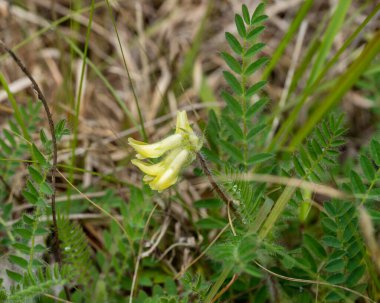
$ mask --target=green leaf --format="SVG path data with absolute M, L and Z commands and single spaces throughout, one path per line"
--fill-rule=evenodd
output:
M 43 182 L 40 186 L 40 188 L 41 192 L 49 196 L 53 194 L 53 190 L 50 185 L 46 182 Z
M 345 280 L 345 275 L 341 273 L 336 273 L 338 274 L 334 274 L 327 277 L 327 282 L 334 284 L 342 284 Z
M 13 264 L 15 264 L 21 267 L 22 268 L 26 269 L 28 266 L 28 261 L 21 257 L 14 255 L 10 255 L 9 257 L 9 261 Z
M 371 162 L 366 156 L 362 155 L 360 157 L 360 163 L 362 170 L 368 181 L 371 181 L 375 179 L 375 176 L 376 172 Z
M 32 232 L 30 230 L 23 228 L 15 228 L 13 231 L 20 236 L 25 239 L 30 239 L 32 236 Z
M 23 278 L 24 277 L 20 274 L 16 272 L 10 270 L 6 270 L 6 272 L 9 278 L 14 281 L 17 282 L 21 282 Z
M 30 192 L 36 196 L 40 195 L 39 194 L 39 193 L 35 187 L 32 181 L 30 179 L 28 180 L 27 180 L 25 189 L 26 189 Z
M 265 81 L 261 81 L 253 85 L 248 89 L 246 93 L 246 97 L 250 97 L 257 93 L 259 91 L 266 85 L 267 81 L 263 80 Z
M 17 144 L 12 133 L 6 129 L 3 129 L 3 132 L 5 137 L 9 142 L 12 146 L 12 147 L 16 147 L 17 145 Z
M 64 135 L 68 135 L 70 134 L 70 130 L 66 128 L 66 123 L 65 119 L 63 119 L 59 121 L 55 127 L 55 135 L 57 140 L 60 140 Z
M 260 153 L 255 155 L 254 155 L 248 159 L 248 164 L 253 165 L 251 164 L 256 164 L 264 162 L 274 157 L 274 154 L 270 153 Z
M 360 176 L 354 171 L 351 171 L 350 176 L 350 178 L 353 190 L 355 194 L 364 194 L 366 190 L 366 189 L 362 181 Z
M 249 76 L 251 75 L 259 69 L 265 64 L 269 61 L 268 57 L 261 57 L 256 61 L 252 63 L 248 66 L 244 72 L 244 75 Z
M 231 70 L 239 74 L 242 72 L 241 65 L 236 59 L 229 54 L 223 51 L 221 55 L 223 59 L 224 60 Z
M 336 233 L 338 228 L 337 223 L 336 225 L 335 221 L 328 217 L 326 217 L 321 220 L 321 222 L 322 226 L 328 230 L 328 231 Z
M 264 3 L 260 3 L 256 8 L 253 14 L 252 13 L 251 22 L 255 19 L 261 15 L 262 15 L 265 9 L 265 7 Z
M 245 264 L 244 269 L 243 267 L 244 272 L 245 272 L 254 277 L 258 278 L 262 278 L 262 274 L 260 270 L 256 267 L 250 264 Z
M 17 243 L 12 243 L 12 246 L 16 249 L 23 253 L 28 254 L 30 253 L 30 247 L 27 245 L 22 243 L 16 242 Z
M 357 284 L 364 274 L 365 272 L 365 266 L 361 265 L 360 264 L 357 268 L 350 272 L 350 273 L 348 277 L 347 278 L 346 283 L 348 287 L 353 287 Z
M 12 153 L 12 149 L 6 144 L 4 140 L 0 138 L 0 149 L 1 147 L 0 151 L 1 149 L 5 154 L 10 155 Z
M 322 241 L 325 245 L 336 248 L 340 248 L 341 246 L 341 244 L 339 240 L 332 236 L 324 236 L 322 239 Z
M 326 257 L 327 255 L 327 254 L 324 248 L 315 238 L 308 234 L 304 234 L 304 238 L 303 240 L 305 244 L 309 251 L 317 257 L 322 259 Z
M 374 140 L 372 140 L 370 144 L 370 152 L 373 159 L 377 166 L 380 166 L 380 143 L 378 141 Z
M 221 208 L 224 204 L 220 199 L 212 198 L 208 199 L 204 199 L 200 200 L 194 202 L 194 207 L 197 208 L 205 208 L 210 209 Z
M 293 163 L 296 171 L 299 176 L 302 177 L 306 175 L 306 173 L 298 158 L 295 155 L 293 158 Z
M 263 98 L 261 99 L 260 99 L 252 105 L 249 108 L 246 114 L 246 117 L 249 118 L 250 118 L 264 108 L 265 105 L 267 104 L 268 100 L 267 98 Z
M 235 22 L 239 35 L 243 38 L 247 37 L 246 36 L 246 30 L 245 25 L 243 19 L 239 14 L 235 14 Z
M 229 107 L 237 116 L 241 116 L 243 113 L 242 108 L 240 104 L 233 96 L 228 93 L 224 91 L 221 94 L 222 97 Z
M 242 6 L 242 12 L 243 18 L 246 24 L 249 25 L 250 23 L 250 16 L 249 11 L 246 5 L 244 3 Z
M 242 89 L 241 85 L 234 75 L 233 75 L 229 72 L 228 71 L 224 71 L 223 74 L 225 79 L 234 92 L 238 95 L 241 95 L 242 93 Z
M 252 20 L 251 25 L 255 25 L 263 22 L 267 20 L 268 18 L 268 16 L 266 15 L 262 15 L 260 16 L 259 16 L 256 18 Z
M 234 145 L 226 141 L 222 140 L 220 140 L 220 144 L 223 149 L 232 157 L 236 160 L 242 162 L 243 162 L 243 157 L 241 151 Z
M 30 225 L 34 223 L 35 222 L 34 218 L 33 218 L 26 214 L 23 214 L 23 220 L 26 224 Z
M 259 133 L 268 126 L 266 125 L 268 124 L 262 123 L 251 129 L 247 135 L 247 141 L 250 141 L 253 137 Z
M 34 205 L 35 204 L 38 202 L 38 196 L 37 196 L 34 194 L 26 190 L 23 190 L 22 193 L 23 197 L 30 203 Z
M 309 156 L 304 147 L 302 147 L 301 146 L 299 155 L 301 159 L 304 166 L 308 168 L 312 167 L 311 166 L 311 163 L 309 157 Z
M 331 273 L 332 272 L 338 272 L 342 271 L 345 267 L 345 264 L 344 259 L 340 258 L 339 259 L 335 259 L 330 261 L 326 264 L 325 269 L 326 271 Z
M 239 42 L 231 33 L 227 32 L 225 33 L 225 37 L 228 43 L 231 48 L 236 54 L 241 55 L 243 50 L 243 49 L 240 43 Z
M 40 131 L 40 139 L 41 141 L 44 145 L 45 146 L 49 140 L 44 130 L 42 128 Z
M 41 166 L 46 167 L 47 167 L 48 163 L 44 156 L 39 150 L 35 144 L 33 142 L 32 147 L 32 151 L 35 158 Z
M 28 165 L 28 170 L 31 177 L 33 181 L 39 184 L 40 183 L 44 180 L 44 178 L 36 168 L 34 168 L 31 164 L 29 167 Z
M 265 30 L 265 26 L 261 26 L 257 27 L 249 32 L 246 39 L 249 41 L 253 40 L 254 39 L 259 35 Z
M 209 230 L 214 229 L 222 228 L 226 225 L 226 221 L 209 217 L 207 218 L 201 219 L 196 222 L 195 224 L 198 228 L 203 229 Z
M 243 133 L 237 121 L 229 118 L 230 117 L 225 117 L 221 118 L 224 120 L 226 126 L 231 134 L 235 137 L 240 140 L 242 140 L 244 137 Z
M 253 56 L 262 50 L 265 46 L 265 44 L 263 43 L 257 43 L 252 46 L 244 53 L 244 57 L 249 58 Z

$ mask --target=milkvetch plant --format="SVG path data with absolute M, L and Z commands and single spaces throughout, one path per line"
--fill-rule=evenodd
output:
M 175 133 L 160 141 L 152 144 L 148 144 L 131 138 L 128 139 L 130 146 L 137 152 L 136 159 L 131 160 L 133 164 L 146 174 L 143 179 L 152 189 L 160 192 L 168 188 L 177 182 L 181 170 L 187 166 L 196 158 L 196 154 L 200 149 L 202 145 L 202 141 L 194 132 L 190 125 L 185 111 L 178 111 L 177 116 L 176 129 Z M 164 156 L 160 162 L 153 164 L 141 160 L 148 158 L 154 159 Z

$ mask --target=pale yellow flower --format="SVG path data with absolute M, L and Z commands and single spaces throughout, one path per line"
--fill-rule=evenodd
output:
M 202 145 L 201 141 L 196 135 L 190 125 L 185 111 L 181 111 L 177 113 L 176 133 L 156 143 L 149 144 L 129 138 L 129 144 L 137 151 L 136 159 L 131 160 L 133 164 L 146 174 L 142 180 L 149 184 L 152 189 L 160 192 L 175 184 L 179 177 L 181 170 L 192 162 L 195 158 Z M 150 164 L 141 160 L 148 158 L 158 158 L 164 156 L 160 162 L 154 164 Z
M 140 159 L 151 158 L 157 158 L 163 155 L 167 151 L 171 149 L 179 146 L 182 142 L 183 136 L 179 134 L 174 134 L 158 142 L 153 144 L 149 144 L 130 138 L 128 140 L 129 143 L 136 151 L 138 153 L 136 157 Z

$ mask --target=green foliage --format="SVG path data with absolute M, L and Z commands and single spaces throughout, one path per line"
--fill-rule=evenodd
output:
M 222 52 L 221 56 L 231 71 L 224 71 L 223 75 L 231 91 L 224 91 L 220 94 L 226 103 L 226 105 L 219 119 L 210 111 L 209 123 L 206 134 L 211 146 L 220 146 L 219 156 L 211 156 L 210 159 L 227 157 L 232 163 L 240 165 L 246 170 L 254 165 L 267 160 L 271 158 L 271 154 L 264 153 L 259 155 L 256 154 L 258 148 L 253 144 L 255 136 L 265 127 L 265 122 L 259 122 L 257 115 L 266 103 L 265 99 L 254 100 L 266 84 L 265 80 L 254 83 L 253 84 L 249 77 L 256 72 L 268 62 L 268 58 L 264 57 L 255 58 L 257 54 L 263 49 L 265 45 L 257 41 L 258 36 L 266 28 L 260 24 L 267 18 L 262 14 L 264 6 L 260 6 L 250 17 L 246 7 L 247 6 L 243 6 L 243 15 L 235 14 L 235 20 L 238 36 L 228 32 L 224 35 L 231 49 L 232 53 Z M 214 151 L 206 150 L 205 155 L 214 155 Z M 255 156 L 249 156 L 255 152 Z
M 57 221 L 58 225 L 59 233 L 63 254 L 63 260 L 64 264 L 69 265 L 72 271 L 71 275 L 77 283 L 82 284 L 90 284 L 92 267 L 91 254 L 88 245 L 86 236 L 83 231 L 81 227 L 76 223 L 69 220 L 63 217 L 59 217 Z
M 4 292 L 0 294 L 7 302 L 18 303 L 27 302 L 28 300 L 41 295 L 50 291 L 53 287 L 60 286 L 64 285 L 67 281 L 65 277 L 69 276 L 65 269 L 59 270 L 57 265 L 52 268 L 45 268 L 47 269 L 39 268 L 35 273 L 29 272 L 25 272 L 25 274 L 17 276 L 18 283 L 12 287 L 8 293 Z
M 98 182 L 89 188 L 78 187 L 86 194 L 95 194 L 90 203 L 75 200 L 71 208 L 57 206 L 59 239 L 62 250 L 62 266 L 58 266 L 50 255 L 54 246 L 51 218 L 50 198 L 55 190 L 50 183 L 53 151 L 52 139 L 43 128 L 38 132 L 40 107 L 30 104 L 21 108 L 17 119 L 11 119 L 0 135 L 0 173 L 4 182 L 0 182 L 0 202 L 0 249 L 8 263 L 2 272 L 6 284 L 0 279 L 0 302 L 51 302 L 45 295 L 68 285 L 72 302 L 124 302 L 130 299 L 137 303 L 244 302 L 359 302 L 379 299 L 380 281 L 376 271 L 375 251 L 368 239 L 374 231 L 359 224 L 358 207 L 365 207 L 377 232 L 380 222 L 379 198 L 380 194 L 380 142 L 375 138 L 356 156 L 356 148 L 346 136 L 345 115 L 327 114 L 328 110 L 349 87 L 364 69 L 356 59 L 350 67 L 348 83 L 343 73 L 333 94 L 326 94 L 327 104 L 321 97 L 321 109 L 313 104 L 310 98 L 331 67 L 329 63 L 339 58 L 340 54 L 325 66 L 334 39 L 350 6 L 349 2 L 340 2 L 333 14 L 321 43 L 314 40 L 292 77 L 283 108 L 273 111 L 273 103 L 263 92 L 270 75 L 287 45 L 311 7 L 312 1 L 305 1 L 272 59 L 260 55 L 266 46 L 260 39 L 267 18 L 263 2 L 252 12 L 243 4 L 241 13 L 234 16 L 236 30 L 224 34 L 229 50 L 220 53 L 225 69 L 223 75 L 227 88 L 220 93 L 225 105 L 222 110 L 210 110 L 204 130 L 207 141 L 202 151 L 212 173 L 205 171 L 215 191 L 192 185 L 172 189 L 158 195 L 145 186 L 131 185 L 97 171 Z M 210 5 L 203 19 L 193 46 L 186 57 L 173 91 L 181 91 L 181 80 L 188 86 L 195 56 L 199 51 L 207 19 L 210 15 Z M 378 63 L 358 82 L 357 87 L 362 89 L 372 80 L 369 98 L 373 100 L 379 95 L 376 87 Z M 83 230 L 80 222 L 73 221 L 71 212 L 102 216 L 93 230 Z M 7 186 L 22 167 L 27 174 L 20 195 L 13 195 Z M 55 124 L 55 136 L 59 142 L 69 131 L 63 119 Z M 378 42 L 374 41 L 360 57 L 367 63 L 376 51 Z M 301 94 L 302 99 L 294 96 L 307 70 L 311 76 Z M 125 105 L 109 82 L 102 76 L 102 80 L 125 110 Z M 59 187 L 59 195 L 71 203 L 72 194 L 70 189 Z M 19 202 L 28 204 L 27 212 L 13 210 Z M 306 130 L 296 123 L 302 108 Z M 89 57 L 86 61 L 98 75 L 102 75 Z M 79 48 L 65 36 L 75 53 L 81 55 Z M 120 186 L 116 191 L 108 179 Z M 82 165 L 80 157 L 71 164 Z M 194 171 L 197 177 L 202 175 L 198 167 Z M 90 249 L 87 232 L 92 237 Z M 31 163 L 12 161 L 25 159 Z M 14 110 L 19 109 L 12 98 Z M 187 178 L 191 172 L 186 171 L 183 178 Z M 63 290 L 58 296 L 64 298 Z M 293 111 L 282 116 L 289 109 Z

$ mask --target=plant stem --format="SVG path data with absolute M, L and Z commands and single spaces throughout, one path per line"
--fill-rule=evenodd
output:
M 61 269 L 62 266 L 62 259 L 60 247 L 58 229 L 56 215 L 56 204 L 55 200 L 56 196 L 56 179 L 57 155 L 57 142 L 55 134 L 55 128 L 53 119 L 46 99 L 42 91 L 33 77 L 17 55 L 10 49 L 8 48 L 2 40 L 0 40 L 0 46 L 3 50 L 9 54 L 22 71 L 29 79 L 32 83 L 32 86 L 36 93 L 38 99 L 42 102 L 47 118 L 51 135 L 53 148 L 53 162 L 51 168 L 51 176 L 52 188 L 51 203 L 53 224 L 54 244 L 54 250 L 56 259 Z M 70 294 L 67 287 L 65 285 L 65 292 L 68 299 L 70 300 Z

